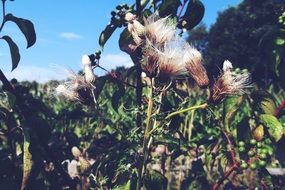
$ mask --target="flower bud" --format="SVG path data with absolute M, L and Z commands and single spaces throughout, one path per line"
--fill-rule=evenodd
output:
M 125 20 L 129 22 L 135 20 L 136 18 L 137 17 L 133 14 L 129 12 L 125 14 Z
M 75 147 L 72 147 L 71 151 L 74 157 L 77 159 L 81 156 L 81 151 L 77 148 L 79 147 L 73 146 Z
M 84 70 L 85 78 L 86 82 L 91 83 L 93 83 L 95 80 L 95 76 L 92 69 L 91 61 L 88 55 L 83 55 L 82 58 L 83 72 Z

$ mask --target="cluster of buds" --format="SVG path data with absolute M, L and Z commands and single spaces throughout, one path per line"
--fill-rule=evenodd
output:
M 92 93 L 94 89 L 95 76 L 93 72 L 92 65 L 92 63 L 88 55 L 83 55 L 82 59 L 82 63 L 84 75 L 82 76 L 77 74 L 72 71 L 68 71 L 68 79 L 62 83 L 57 86 L 55 90 L 56 90 L 56 94 L 65 98 L 72 101 L 79 101 L 84 103 L 85 102 L 92 97 Z
M 247 89 L 252 87 L 250 77 L 248 73 L 246 72 L 240 73 L 236 73 L 233 71 L 233 67 L 231 62 L 227 60 L 223 62 L 223 71 L 217 79 L 211 89 L 210 98 L 210 102 L 217 103 L 221 101 L 226 97 L 232 95 L 240 95 L 245 93 Z
M 178 78 L 180 76 L 190 75 L 196 82 L 200 86 L 208 86 L 209 80 L 206 71 L 202 63 L 202 56 L 200 52 L 190 45 L 179 36 L 176 33 L 176 24 L 174 20 L 168 17 L 160 18 L 156 15 L 152 15 L 145 19 L 144 20 L 144 25 L 140 23 L 135 15 L 131 13 L 127 13 L 124 18 L 128 23 L 128 29 L 132 36 L 136 47 L 140 47 L 142 50 L 143 58 L 141 62 L 142 68 L 148 77 L 156 77 L 163 82 L 169 81 L 174 78 Z

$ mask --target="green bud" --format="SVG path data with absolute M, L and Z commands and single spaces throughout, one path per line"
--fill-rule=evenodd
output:
M 257 167 L 256 163 L 252 163 L 248 166 L 253 170 L 255 170 Z
M 257 141 L 255 139 L 251 139 L 250 142 L 251 145 L 256 145 Z

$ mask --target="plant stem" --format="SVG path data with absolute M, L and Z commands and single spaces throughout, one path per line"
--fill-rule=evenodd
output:
M 184 109 L 173 112 L 168 115 L 167 116 L 165 119 L 169 119 L 169 118 L 182 113 L 197 109 L 204 109 L 208 107 L 208 104 L 206 103 L 203 104 L 194 106 Z
M 224 173 L 223 177 L 218 180 L 218 182 L 217 182 L 212 186 L 212 190 L 217 190 L 222 183 L 231 175 L 231 173 L 237 169 L 238 169 L 239 165 L 238 161 L 237 161 L 235 156 L 236 154 L 233 147 L 232 143 L 229 137 L 225 131 L 223 131 L 224 136 L 226 137 L 227 143 L 229 145 L 230 149 L 230 153 L 232 161 L 233 162 L 230 168 Z
M 5 2 L 7 1 L 3 0 L 2 1 L 2 16 L 3 14 L 2 18 L 3 16 L 2 20 L 3 18 L 0 28 L 0 32 L 1 32 L 3 28 L 6 21 L 5 16 L 6 15 L 5 10 Z
M 152 79 L 151 84 L 151 86 L 149 94 L 148 107 L 147 111 L 146 126 L 144 133 L 143 148 L 143 161 L 139 169 L 139 175 L 138 179 L 137 190 L 141 190 L 140 189 L 142 185 L 142 178 L 144 174 L 145 170 L 146 163 L 148 156 L 148 145 L 150 137 L 151 125 L 151 119 L 153 108 L 153 93 L 154 79 Z
M 238 165 L 237 164 L 233 164 L 229 169 L 230 170 L 227 170 L 222 178 L 220 178 L 220 180 L 212 186 L 212 190 L 217 190 L 223 182 L 225 180 L 230 176 L 230 174 L 238 168 Z

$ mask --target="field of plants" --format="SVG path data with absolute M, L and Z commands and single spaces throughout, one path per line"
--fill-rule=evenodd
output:
M 82 70 L 77 72 L 66 69 L 67 79 L 63 81 L 53 80 L 43 84 L 33 81 L 8 80 L 4 73 L 0 69 L 0 190 L 57 190 L 64 189 L 89 190 L 142 190 L 243 189 L 285 189 L 285 10 L 285 3 L 281 0 L 256 1 L 252 0 L 244 0 L 236 7 L 231 7 L 220 13 L 215 24 L 208 29 L 200 22 L 204 15 L 205 8 L 201 0 L 137 0 L 132 4 L 114 5 L 110 22 L 98 38 L 100 48 L 92 53 L 82 56 Z M 0 27 L 1 38 L 10 50 L 12 70 L 16 70 L 20 60 L 20 51 L 12 36 L 1 34 L 6 22 L 14 22 L 23 34 L 29 48 L 36 43 L 36 33 L 33 23 L 28 19 L 15 16 L 5 10 L 5 5 L 13 2 L 2 0 L 3 21 Z M 104 55 L 104 47 L 110 38 L 119 28 L 123 29 L 117 40 L 122 51 L 129 55 L 134 64 L 130 68 L 119 67 L 108 72 L 99 62 Z M 102 76 L 95 75 L 98 70 L 105 70 L 107 74 Z

